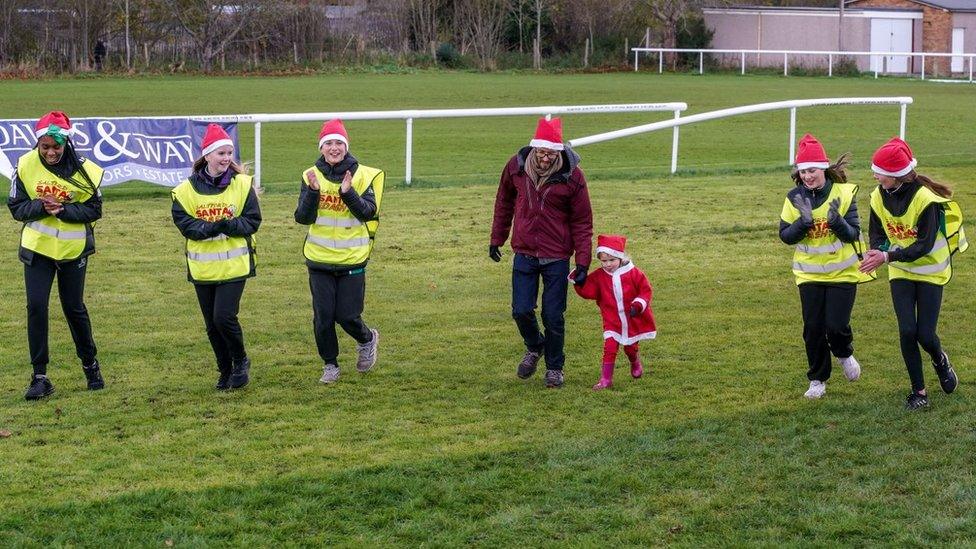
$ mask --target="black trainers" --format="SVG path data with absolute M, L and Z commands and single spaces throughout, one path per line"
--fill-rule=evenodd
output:
M 916 410 L 928 407 L 929 403 L 926 395 L 920 394 L 913 391 L 913 392 L 909 394 L 906 400 L 905 407 L 906 410 Z
M 248 384 L 249 380 L 249 375 L 250 359 L 245 357 L 241 362 L 235 362 L 229 378 L 229 388 L 234 389 L 242 388 Z
M 958 379 L 946 354 L 943 351 L 940 363 L 933 362 L 933 366 L 939 379 L 942 390 L 947 394 L 952 393 L 956 388 L 958 384 Z
M 547 369 L 545 376 L 545 386 L 548 388 L 559 388 L 563 385 L 564 381 L 564 376 L 562 370 L 557 370 Z
M 54 386 L 46 376 L 47 375 L 32 375 L 30 384 L 25 394 L 25 400 L 38 400 L 54 393 Z
M 230 383 L 231 371 L 221 371 L 218 378 L 215 388 L 216 390 L 223 391 L 227 390 L 231 388 Z
M 527 350 L 517 368 L 517 377 L 521 379 L 529 379 L 536 371 L 537 365 L 541 357 L 541 352 L 538 352 Z
M 102 376 L 100 372 L 100 365 L 97 360 L 90 366 L 82 366 L 87 382 L 87 388 L 91 391 L 100 390 L 104 388 L 105 384 Z

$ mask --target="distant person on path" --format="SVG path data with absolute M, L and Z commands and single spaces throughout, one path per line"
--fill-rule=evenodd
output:
M 105 43 L 103 40 L 99 39 L 96 43 L 93 50 L 93 54 L 95 65 L 96 71 L 101 72 L 103 68 L 103 62 L 107 54 L 107 48 Z
M 626 237 L 618 235 L 599 235 L 596 253 L 602 267 L 589 274 L 583 284 L 573 286 L 579 297 L 595 300 L 600 310 L 603 322 L 604 347 L 600 380 L 592 389 L 601 390 L 611 387 L 616 357 L 622 344 L 631 366 L 630 370 L 633 378 L 638 380 L 643 374 L 643 366 L 639 357 L 639 341 L 656 337 L 656 326 L 651 306 L 652 288 L 645 274 L 635 266 L 625 251 Z
M 962 215 L 957 203 L 951 200 L 952 189 L 916 172 L 917 161 L 907 143 L 894 137 L 876 151 L 872 159 L 872 170 L 879 185 L 871 194 L 871 215 L 869 225 L 870 248 L 861 266 L 861 272 L 871 272 L 887 262 L 891 294 L 898 323 L 901 352 L 909 374 L 912 389 L 904 405 L 908 411 L 928 407 L 928 401 L 919 344 L 929 355 L 943 391 L 947 394 L 953 392 L 958 384 L 957 376 L 936 332 L 944 287 L 952 276 L 952 254 L 966 250 L 968 245 L 962 225 Z
M 848 154 L 843 155 L 832 165 L 820 142 L 808 133 L 799 142 L 792 178 L 796 185 L 787 193 L 781 213 L 779 236 L 785 244 L 794 245 L 793 270 L 800 297 L 803 321 L 803 335 L 808 363 L 809 388 L 803 395 L 813 400 L 823 396 L 832 370 L 831 354 L 836 357 L 849 382 L 860 378 L 861 366 L 853 355 L 853 337 L 850 321 L 858 283 L 872 279 L 859 271 L 861 255 L 860 224 L 856 203 L 857 185 L 847 183 Z
M 224 129 L 216 124 L 209 124 L 201 145 L 201 156 L 193 164 L 192 174 L 172 191 L 172 219 L 186 240 L 186 258 L 189 281 L 193 283 L 206 326 L 206 331 L 216 359 L 219 374 L 216 390 L 238 389 L 248 384 L 251 362 L 246 353 L 243 331 L 237 318 L 246 279 L 255 276 L 255 249 L 254 235 L 259 229 L 262 219 L 259 203 L 252 185 L 252 179 L 234 159 L 234 143 Z
M 544 354 L 546 363 L 545 385 L 551 389 L 563 386 L 565 322 L 570 257 L 575 253 L 575 267 L 570 278 L 576 286 L 584 284 L 591 259 L 592 241 L 592 211 L 584 174 L 578 166 L 580 157 L 562 142 L 561 120 L 540 118 L 534 138 L 508 161 L 502 172 L 495 202 L 488 257 L 498 263 L 502 257 L 501 248 L 511 233 L 514 256 L 512 276 L 512 314 L 527 349 L 517 369 L 517 377 L 527 379 L 535 373 L 538 361 Z M 541 278 L 542 284 L 542 318 L 545 334 L 540 332 L 535 312 Z
M 320 383 L 329 384 L 336 382 L 340 376 L 339 351 L 336 323 L 357 342 L 357 372 L 366 373 L 376 364 L 379 338 L 378 330 L 367 326 L 363 319 L 366 284 L 366 267 L 373 247 L 386 174 L 381 170 L 363 165 L 349 152 L 349 137 L 341 120 L 336 119 L 325 122 L 319 134 L 318 146 L 321 154 L 315 164 L 304 171 L 297 208 L 294 215 L 296 222 L 309 226 L 303 250 L 308 269 L 313 311 L 313 326 L 318 352 L 324 364 Z
M 8 206 L 14 219 L 23 223 L 20 241 L 19 258 L 23 264 L 27 302 L 27 328 L 30 360 L 33 367 L 33 374 L 25 396 L 26 400 L 38 400 L 53 393 L 55 388 L 47 376 L 49 357 L 49 300 L 53 282 L 57 278 L 59 299 L 90 391 L 104 388 L 88 311 L 84 302 L 84 295 L 88 258 L 95 250 L 93 225 L 102 215 L 102 200 L 99 188 L 104 170 L 92 162 L 78 156 L 71 139 L 73 128 L 64 112 L 54 111 L 43 116 L 35 125 L 36 147 L 19 158 L 11 183 Z

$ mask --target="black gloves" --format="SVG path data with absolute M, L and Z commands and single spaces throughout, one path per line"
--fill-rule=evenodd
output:
M 227 219 L 221 219 L 213 223 L 213 230 L 215 234 L 226 233 L 229 224 Z
M 628 313 L 630 317 L 634 317 L 638 316 L 641 312 L 641 308 L 640 304 L 636 303 L 632 303 L 629 308 L 629 309 Z
M 830 202 L 828 211 L 827 216 L 828 223 L 832 225 L 840 218 L 839 214 L 840 198 L 837 198 Z
M 582 285 L 585 283 L 587 276 L 587 270 L 586 266 L 581 265 L 577 264 L 575 270 L 572 275 L 572 280 L 574 285 Z
M 792 202 L 794 206 L 800 213 L 800 218 L 804 224 L 809 225 L 813 223 L 812 208 L 812 204 L 810 199 L 806 197 L 802 197 L 799 193 L 793 196 Z
M 489 256 L 492 260 L 496 262 L 500 262 L 502 255 L 499 246 L 491 245 L 489 247 Z

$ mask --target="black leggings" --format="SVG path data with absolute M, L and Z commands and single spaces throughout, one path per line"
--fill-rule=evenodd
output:
M 245 284 L 244 280 L 214 284 L 196 284 L 195 289 L 205 322 L 207 335 L 209 339 L 217 362 L 218 370 L 222 372 L 230 372 L 234 362 L 242 362 L 246 357 L 243 334 L 237 315 Z
M 373 335 L 361 317 L 364 308 L 365 290 L 365 271 L 359 268 L 357 273 L 324 271 L 309 269 L 309 280 L 312 297 L 314 334 L 319 354 L 325 363 L 338 366 L 339 349 L 336 328 L 337 322 L 343 330 L 361 344 L 371 341 Z
M 944 287 L 934 284 L 903 279 L 891 280 L 890 285 L 894 307 L 899 326 L 901 351 L 909 374 L 913 391 L 919 391 L 925 388 L 922 362 L 919 345 L 928 353 L 934 362 L 941 360 L 942 346 L 936 331 Z
M 45 375 L 49 358 L 48 334 L 49 330 L 49 301 L 54 279 L 57 278 L 60 303 L 75 345 L 76 353 L 83 365 L 90 365 L 95 362 L 97 350 L 93 339 L 90 319 L 83 298 L 87 267 L 87 257 L 72 261 L 59 263 L 45 256 L 35 253 L 31 264 L 24 267 L 28 319 L 27 326 L 30 358 L 34 373 L 38 375 Z
M 803 321 L 803 335 L 808 361 L 808 380 L 828 381 L 832 370 L 831 354 L 839 358 L 847 358 L 853 354 L 853 338 L 850 322 L 852 310 L 855 302 L 857 285 L 852 283 L 848 284 L 829 284 L 805 283 L 798 286 L 801 302 Z

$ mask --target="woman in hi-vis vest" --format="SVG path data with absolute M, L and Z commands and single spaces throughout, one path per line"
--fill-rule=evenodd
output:
M 309 226 L 303 250 L 308 268 L 313 310 L 313 326 L 318 352 L 324 364 L 321 382 L 327 384 L 337 381 L 340 374 L 336 322 L 357 342 L 357 371 L 367 373 L 376 363 L 379 332 L 367 326 L 361 317 L 364 308 L 365 288 L 365 272 L 377 226 L 385 176 L 383 171 L 362 165 L 348 152 L 349 139 L 342 122 L 338 119 L 325 122 L 320 132 L 318 145 L 321 155 L 313 166 L 305 170 L 295 216 L 296 222 Z
M 90 390 L 98 390 L 104 387 L 88 312 L 83 299 L 88 256 L 95 252 L 93 226 L 102 215 L 102 201 L 99 188 L 104 171 L 92 162 L 78 156 L 71 139 L 74 132 L 68 118 L 63 112 L 53 111 L 43 116 L 35 125 L 36 147 L 19 158 L 11 183 L 8 206 L 14 219 L 24 223 L 21 235 L 19 258 L 23 262 L 27 300 L 27 326 L 30 360 L 33 367 L 33 374 L 25 396 L 26 400 L 37 400 L 54 393 L 54 386 L 46 375 L 49 356 L 48 334 L 50 292 L 56 277 L 61 305 Z
M 189 279 L 194 285 L 219 373 L 216 390 L 239 389 L 248 383 L 250 362 L 245 349 L 243 333 L 237 316 L 246 279 L 255 275 L 255 249 L 254 236 L 262 221 L 258 200 L 251 184 L 252 179 L 234 159 L 234 143 L 220 125 L 209 124 L 201 146 L 201 157 L 194 162 L 192 174 L 172 191 L 172 218 L 186 240 L 186 259 Z
M 808 363 L 809 387 L 803 396 L 813 399 L 823 397 L 832 369 L 831 354 L 838 360 L 848 381 L 856 381 L 861 375 L 860 365 L 853 355 L 853 337 L 850 321 L 858 283 L 872 279 L 858 270 L 860 263 L 860 223 L 856 205 L 857 186 L 847 183 L 846 168 L 850 154 L 843 155 L 832 165 L 821 144 L 809 133 L 800 140 L 792 177 L 796 185 L 787 194 L 781 214 L 780 237 L 784 243 L 795 246 L 792 266 L 800 297 L 803 321 L 803 335 Z
M 948 394 L 954 391 L 958 383 L 956 374 L 936 332 L 944 286 L 950 280 L 952 273 L 951 256 L 958 251 L 964 251 L 969 247 L 962 226 L 962 214 L 957 204 L 950 199 L 952 192 L 948 187 L 914 171 L 917 161 L 907 143 L 897 138 L 893 138 L 878 149 L 872 159 L 872 170 L 879 185 L 871 194 L 871 214 L 869 226 L 870 247 L 861 266 L 862 272 L 871 272 L 887 262 L 891 293 L 899 328 L 900 348 L 911 382 L 911 391 L 906 400 L 905 409 L 914 410 L 928 406 L 919 344 L 929 355 L 943 391 Z

